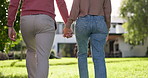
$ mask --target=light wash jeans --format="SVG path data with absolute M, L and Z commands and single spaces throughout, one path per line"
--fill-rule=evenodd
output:
M 26 62 L 27 70 L 28 74 L 28 78 L 48 78 L 49 64 L 48 59 L 49 61 L 49 56 L 52 45 L 54 40 L 55 32 L 55 23 L 54 21 L 50 16 L 46 15 L 38 14 L 40 15 L 30 15 L 22 16 L 21 19 L 21 28 L 22 36 L 27 47 Z
M 83 17 L 79 17 L 77 21 L 76 22 L 76 29 L 75 27 L 76 38 L 78 45 L 78 62 L 79 72 L 80 78 L 89 78 L 88 71 L 87 61 L 88 43 L 89 38 L 90 40 L 91 47 L 92 51 L 91 52 L 93 60 L 95 73 L 95 78 L 105 78 L 107 77 L 106 72 L 105 58 L 104 51 L 104 45 L 106 41 L 106 39 L 108 32 L 107 26 L 105 21 L 104 16 L 97 16 L 91 15 L 87 15 Z

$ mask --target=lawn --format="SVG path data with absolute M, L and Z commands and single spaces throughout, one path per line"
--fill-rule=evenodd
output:
M 107 72 L 108 78 L 148 78 L 148 58 L 106 58 Z M 49 60 L 50 64 L 49 78 L 79 78 L 78 74 L 77 59 L 75 58 L 63 58 L 61 59 L 51 59 Z M 27 73 L 25 64 L 25 60 L 21 61 L 17 60 L 6 60 L 4 61 L 0 61 L 0 78 L 27 78 Z M 89 74 L 90 78 L 94 78 L 94 72 L 92 60 L 91 58 L 88 58 Z

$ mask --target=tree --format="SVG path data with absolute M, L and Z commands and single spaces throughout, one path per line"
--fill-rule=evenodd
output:
M 124 34 L 125 40 L 127 42 L 133 45 L 137 45 L 142 42 L 143 44 L 144 40 L 148 37 L 148 0 L 123 0 L 122 6 L 121 6 L 120 10 L 121 14 L 120 12 L 121 17 L 122 17 L 127 20 L 127 22 L 123 24 L 123 26 L 127 32 L 127 33 Z
M 18 13 L 15 24 L 14 24 L 17 34 L 18 32 L 17 36 L 17 40 L 14 42 L 10 41 L 7 34 L 8 30 L 6 26 L 7 21 L 8 7 L 9 1 L 7 0 L 0 0 L 0 19 L 1 17 L 0 22 L 0 51 L 3 52 L 8 52 L 11 48 L 12 47 L 13 47 L 20 42 L 22 38 L 21 38 L 19 25 L 19 21 L 20 19 L 19 18 L 20 10 L 19 8 Z

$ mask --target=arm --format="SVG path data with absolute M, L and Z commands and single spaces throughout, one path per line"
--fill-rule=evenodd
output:
M 109 30 L 110 27 L 111 21 L 111 1 L 109 0 L 105 0 L 104 5 L 104 11 L 105 17 L 105 21 Z
M 57 5 L 59 9 L 61 15 L 65 23 L 67 22 L 67 18 L 69 17 L 68 14 L 68 12 L 66 4 L 64 0 L 56 0 Z
M 69 17 L 65 27 L 63 31 L 64 33 L 64 35 L 63 36 L 68 38 L 72 37 L 72 29 L 70 29 L 71 27 L 71 25 L 73 22 L 74 21 L 77 19 L 79 12 L 79 6 L 80 2 L 79 1 L 81 0 L 73 0 L 73 3 L 72 8 L 70 13 L 70 17 Z
M 14 22 L 16 18 L 16 14 L 19 6 L 20 0 L 10 0 L 8 11 L 8 17 L 7 22 L 7 26 L 12 27 L 14 24 Z
M 80 0 L 73 0 L 73 3 L 72 8 L 70 14 L 70 18 L 69 16 L 68 20 L 66 24 L 66 28 L 70 28 L 72 23 L 73 23 L 73 20 L 74 22 L 77 18 L 79 14 L 79 11 L 80 7 L 79 9 Z
M 17 11 L 19 6 L 20 0 L 10 0 L 10 2 L 8 12 L 8 17 L 7 22 L 8 30 L 8 34 L 9 38 L 13 41 L 15 41 L 16 35 L 15 29 L 13 27 L 16 16 Z

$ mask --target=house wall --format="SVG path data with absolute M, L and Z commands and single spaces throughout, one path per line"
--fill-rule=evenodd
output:
M 72 38 L 65 38 L 64 39 L 63 34 L 56 34 L 55 37 L 52 49 L 56 52 L 58 51 L 58 43 L 76 43 L 75 35 L 74 34 Z
M 147 51 L 148 43 L 148 38 L 146 39 L 144 45 L 133 46 L 128 44 L 124 42 L 124 38 L 123 37 L 119 37 L 117 38 L 119 45 L 119 49 L 122 53 L 122 57 L 126 57 L 139 56 L 145 56 Z M 58 26 L 61 26 L 57 28 L 60 28 L 56 31 L 58 31 L 55 36 L 55 38 L 52 49 L 56 52 L 58 51 L 58 43 L 76 43 L 75 35 L 74 34 L 72 38 L 68 38 L 68 39 L 63 37 L 62 31 L 63 29 L 63 23 L 58 23 Z M 112 34 L 112 33 L 116 34 L 121 33 L 125 33 L 124 29 L 123 29 L 121 24 L 119 23 L 112 23 L 111 26 L 110 32 L 108 33 Z M 109 52 L 109 45 L 106 45 L 105 50 L 107 52 Z
M 122 37 L 118 38 L 119 48 L 121 50 L 123 58 L 124 57 L 139 56 L 137 57 L 141 56 L 145 56 L 147 51 L 148 43 L 148 39 L 146 39 L 144 45 L 141 45 L 133 46 L 126 43 L 124 41 L 123 37 L 121 38 Z
M 146 39 L 144 45 L 133 46 L 126 43 L 124 41 L 123 37 L 119 37 L 118 40 L 119 48 L 122 53 L 122 57 L 137 57 L 135 56 L 139 57 L 146 56 L 147 49 L 148 45 L 148 37 L 147 40 Z M 75 35 L 74 34 L 72 38 L 68 38 L 68 39 L 63 37 L 63 35 L 61 34 L 56 34 L 52 49 L 56 52 L 58 51 L 58 43 L 76 43 Z M 106 45 L 106 50 L 108 48 Z
M 132 56 L 137 57 L 135 56 L 140 57 L 145 56 L 147 51 L 148 43 L 148 39 L 146 40 L 145 41 L 144 45 L 133 46 L 126 43 L 124 41 L 123 37 L 119 37 L 118 40 L 119 48 L 122 53 L 122 57 L 134 57 Z M 55 38 L 52 49 L 56 52 L 58 51 L 58 43 L 76 43 L 75 35 L 74 34 L 72 38 L 68 38 L 68 39 L 63 37 L 63 35 L 61 34 L 58 35 L 56 35 Z M 107 50 L 107 47 L 106 48 Z

